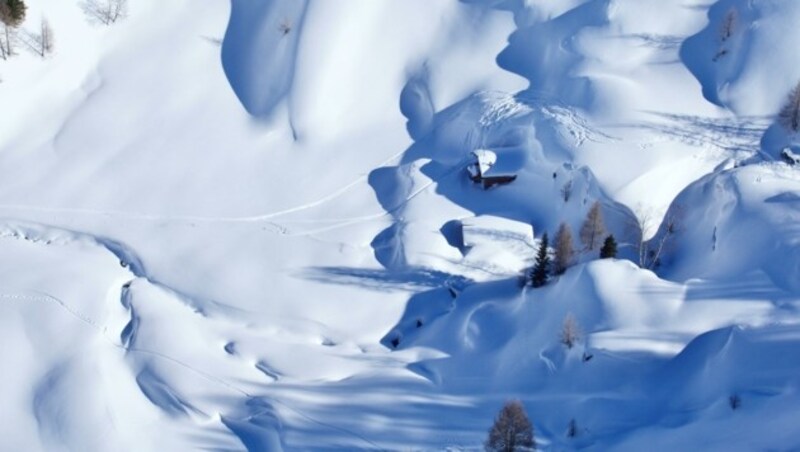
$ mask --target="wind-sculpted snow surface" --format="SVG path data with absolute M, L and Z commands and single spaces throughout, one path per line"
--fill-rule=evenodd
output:
M 799 5 L 791 0 L 569 0 L 551 1 L 439 0 L 238 0 L 213 2 L 136 0 L 125 19 L 107 28 L 87 24 L 75 1 L 32 1 L 20 37 L 29 37 L 39 17 L 46 16 L 56 32 L 57 51 L 44 59 L 24 51 L 0 63 L 0 98 L 8 112 L 0 123 L 0 396 L 7 418 L 0 425 L 0 450 L 479 450 L 503 402 L 520 398 L 534 425 L 541 450 L 792 450 L 800 446 L 797 353 L 800 312 L 798 209 L 800 140 L 775 116 L 799 78 L 794 40 Z M 565 272 L 537 289 L 523 284 L 545 232 L 552 238 L 563 225 L 572 229 L 574 253 Z M 617 239 L 617 257 L 599 260 L 599 248 L 580 231 L 596 202 L 603 220 L 595 235 Z
M 797 23 L 800 19 L 800 3 L 789 1 L 759 0 L 719 0 L 712 5 L 708 13 L 708 24 L 704 29 L 684 42 L 681 49 L 681 58 L 701 84 L 704 97 L 719 106 L 728 108 L 740 115 L 774 115 L 781 106 L 789 92 L 800 80 L 800 69 L 796 63 L 797 53 L 795 47 L 785 44 L 798 39 Z
M 298 44 L 301 38 L 303 21 L 309 0 L 286 1 L 282 0 L 232 0 L 230 20 L 222 45 L 222 64 L 233 89 L 248 112 L 257 117 L 268 117 L 281 102 L 286 100 L 294 80 Z
M 765 272 L 781 289 L 796 293 L 800 292 L 800 228 L 800 199 L 797 195 L 800 182 L 796 169 L 782 163 L 772 163 L 721 170 L 705 177 L 686 189 L 674 202 L 668 215 L 678 217 L 678 226 L 669 244 L 663 263 L 663 275 L 682 280 L 690 278 L 732 279 L 756 272 Z M 667 232 L 661 230 L 659 238 Z

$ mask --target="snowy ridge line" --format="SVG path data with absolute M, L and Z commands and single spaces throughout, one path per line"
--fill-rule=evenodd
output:
M 6 294 L 0 293 L 0 298 L 15 301 L 33 301 L 56 305 L 73 317 L 96 330 L 104 341 L 116 348 L 130 353 L 147 355 L 166 360 L 195 373 L 210 382 L 220 385 L 249 399 L 266 399 L 275 404 L 283 407 L 316 424 L 344 433 L 360 440 L 379 450 L 386 450 L 376 443 L 357 433 L 319 420 L 294 407 L 270 395 L 256 396 L 241 388 L 225 380 L 203 371 L 181 360 L 157 351 L 132 347 L 116 341 L 108 336 L 106 328 L 101 328 L 97 321 L 75 309 L 62 300 L 47 293 L 35 290 L 26 291 L 37 295 L 29 295 L 16 293 Z M 103 240 L 90 234 L 78 232 L 36 224 L 29 224 L 25 228 L 21 222 L 16 224 L 19 228 L 24 230 L 24 238 L 30 240 L 35 227 L 61 232 L 66 232 L 72 236 L 66 239 L 70 241 L 84 238 L 105 249 L 119 259 L 125 260 L 134 276 L 165 290 L 181 299 L 186 299 L 178 291 L 150 279 L 145 273 L 144 268 L 136 254 L 124 245 L 114 242 L 114 246 L 110 246 Z M 257 415 L 255 413 L 243 418 L 230 418 L 241 421 L 248 421 Z M 15 229 L 8 223 L 3 226 L 8 229 Z M 123 288 L 134 279 L 119 286 Z M 43 241 L 42 237 L 32 240 Z
M 316 424 L 344 433 L 360 440 L 378 450 L 387 450 L 375 442 L 351 430 L 321 421 L 294 407 L 272 396 L 266 395 L 256 396 L 241 388 L 227 381 L 199 369 L 183 361 L 163 353 L 152 350 L 135 347 L 131 347 L 118 343 L 107 335 L 107 329 L 101 328 L 97 322 L 90 317 L 83 314 L 73 308 L 69 304 L 58 298 L 44 292 L 34 290 L 30 290 L 35 296 L 17 293 L 0 293 L 0 298 L 15 301 L 33 301 L 56 305 L 73 317 L 96 330 L 103 341 L 114 347 L 128 353 L 148 355 L 168 361 L 194 373 L 212 383 L 220 385 L 249 399 L 267 400 L 275 405 L 279 405 Z M 268 408 L 241 418 L 232 417 L 231 419 L 246 422 L 271 410 Z
M 198 312 L 205 314 L 208 308 L 212 307 L 224 310 L 229 313 L 235 311 L 244 312 L 236 308 L 218 302 L 214 300 L 199 300 L 150 276 L 138 255 L 127 245 L 113 239 L 75 230 L 33 222 L 13 220 L 0 221 L 0 237 L 9 236 L 33 242 L 41 242 L 47 245 L 52 243 L 65 244 L 85 240 L 96 246 L 103 248 L 117 258 L 122 266 L 128 269 L 133 276 L 140 278 L 155 286 L 171 294 Z
M 156 351 L 134 347 L 130 347 L 116 341 L 107 335 L 107 328 L 101 328 L 99 324 L 92 318 L 81 313 L 62 300 L 56 297 L 46 293 L 34 290 L 28 291 L 39 295 L 34 296 L 16 293 L 8 293 L 0 294 L 0 298 L 18 301 L 33 301 L 54 304 L 61 308 L 73 317 L 90 326 L 96 330 L 101 338 L 110 345 L 126 352 L 144 354 L 158 357 L 169 361 L 179 365 L 199 375 L 208 381 L 222 385 L 236 392 L 249 398 L 254 397 L 240 388 L 221 379 L 198 369 L 191 365 L 171 356 Z

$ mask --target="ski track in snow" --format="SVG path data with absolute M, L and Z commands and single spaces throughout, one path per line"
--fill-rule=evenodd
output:
M 317 207 L 335 199 L 351 188 L 366 180 L 367 176 L 362 176 L 330 195 L 316 201 L 273 213 L 238 217 L 211 217 L 180 215 L 161 215 L 121 211 L 67 208 L 56 208 L 21 205 L 0 205 L 0 209 L 55 214 L 67 214 L 110 217 L 120 220 L 137 220 L 155 222 L 188 223 L 185 226 L 193 226 L 193 223 L 263 223 L 273 227 L 272 232 L 288 237 L 308 236 L 352 225 L 376 220 L 391 215 L 444 178 L 462 169 L 466 159 L 451 168 L 437 179 L 429 181 L 410 194 L 396 205 L 388 209 L 368 215 L 351 218 L 310 220 L 293 221 L 282 224 L 267 220 L 269 219 Z M 308 224 L 329 223 L 334 223 L 320 228 L 295 232 L 286 226 L 289 223 L 304 223 Z M 396 156 L 387 161 L 394 160 Z

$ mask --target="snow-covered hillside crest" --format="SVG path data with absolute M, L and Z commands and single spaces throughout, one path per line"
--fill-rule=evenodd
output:
M 800 167 L 800 139 L 792 118 L 800 75 L 796 43 L 800 6 L 792 0 L 406 0 L 215 0 L 129 1 L 127 14 L 107 25 L 86 18 L 86 1 L 27 0 L 27 17 L 12 37 L 17 53 L 0 62 L 0 219 L 0 398 L 7 416 L 0 424 L 0 450 L 481 450 L 495 416 L 506 401 L 519 398 L 533 424 L 537 447 L 544 450 L 792 450 L 800 447 L 800 354 Z M 524 282 L 546 232 L 555 252 L 557 231 L 571 229 L 574 252 L 565 271 L 537 289 Z M 52 54 L 29 49 L 45 16 L 56 38 Z M 602 227 L 587 245 L 586 220 L 596 204 Z M 599 259 L 601 239 L 616 238 L 617 258 Z

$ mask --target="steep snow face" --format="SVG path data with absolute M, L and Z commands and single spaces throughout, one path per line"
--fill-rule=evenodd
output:
M 296 136 L 311 139 L 338 136 L 356 124 L 364 125 L 387 118 L 387 113 L 396 114 L 398 99 L 401 90 L 408 81 L 409 96 L 421 96 L 416 102 L 448 102 L 495 81 L 500 82 L 498 87 L 511 89 L 520 83 L 512 78 L 475 63 L 492 57 L 499 49 L 495 48 L 505 36 L 499 15 L 477 7 L 467 8 L 455 0 L 430 3 L 417 0 L 409 2 L 381 2 L 357 1 L 335 6 L 327 2 L 235 1 L 222 50 L 223 66 L 234 90 L 251 115 L 267 118 L 285 100 Z M 401 109 L 415 118 L 430 114 L 405 102 Z M 454 67 L 470 66 L 472 70 L 455 74 Z M 364 86 L 371 94 L 365 97 Z
M 676 219 L 676 230 L 667 240 L 663 274 L 669 277 L 684 280 L 691 278 L 706 278 L 715 279 L 742 276 L 752 272 L 763 271 L 780 287 L 788 291 L 797 292 L 800 288 L 797 277 L 800 266 L 800 237 L 796 225 L 800 220 L 797 209 L 799 198 L 797 194 L 798 171 L 782 162 L 766 165 L 751 165 L 717 172 L 702 179 L 685 190 L 674 202 L 668 214 Z M 666 233 L 662 229 L 657 240 Z
M 719 0 L 709 9 L 707 26 L 697 34 L 686 40 L 681 47 L 681 56 L 686 65 L 701 83 L 704 97 L 715 104 L 728 108 L 742 116 L 773 115 L 779 110 L 789 92 L 800 80 L 800 69 L 795 63 L 799 54 L 794 46 L 783 44 L 796 40 L 798 31 L 796 25 L 800 19 L 800 3 L 770 0 Z
M 653 389 L 655 401 L 671 407 L 676 413 L 624 438 L 614 446 L 614 450 L 637 451 L 656 444 L 667 449 L 687 449 L 700 442 L 706 447 L 715 449 L 726 448 L 732 443 L 745 450 L 781 449 L 787 444 L 797 444 L 800 440 L 796 431 L 789 427 L 797 413 L 789 406 L 797 403 L 797 374 L 792 369 L 799 363 L 793 350 L 798 344 L 797 324 L 753 329 L 733 327 L 716 330 L 700 336 L 689 344 L 686 349 L 658 371 L 664 385 Z M 769 418 L 769 426 L 775 430 L 768 435 L 757 435 L 749 428 L 763 416 Z M 742 368 L 753 369 L 749 372 L 741 372 Z M 686 428 L 673 427 L 688 423 Z
M 232 9 L 226 34 L 222 44 L 222 60 L 225 72 L 235 92 L 249 113 L 257 117 L 265 117 L 270 115 L 280 102 L 284 100 L 290 91 L 294 76 L 297 57 L 297 48 L 302 32 L 303 21 L 308 4 L 307 0 L 294 2 L 240 1 L 231 2 Z

